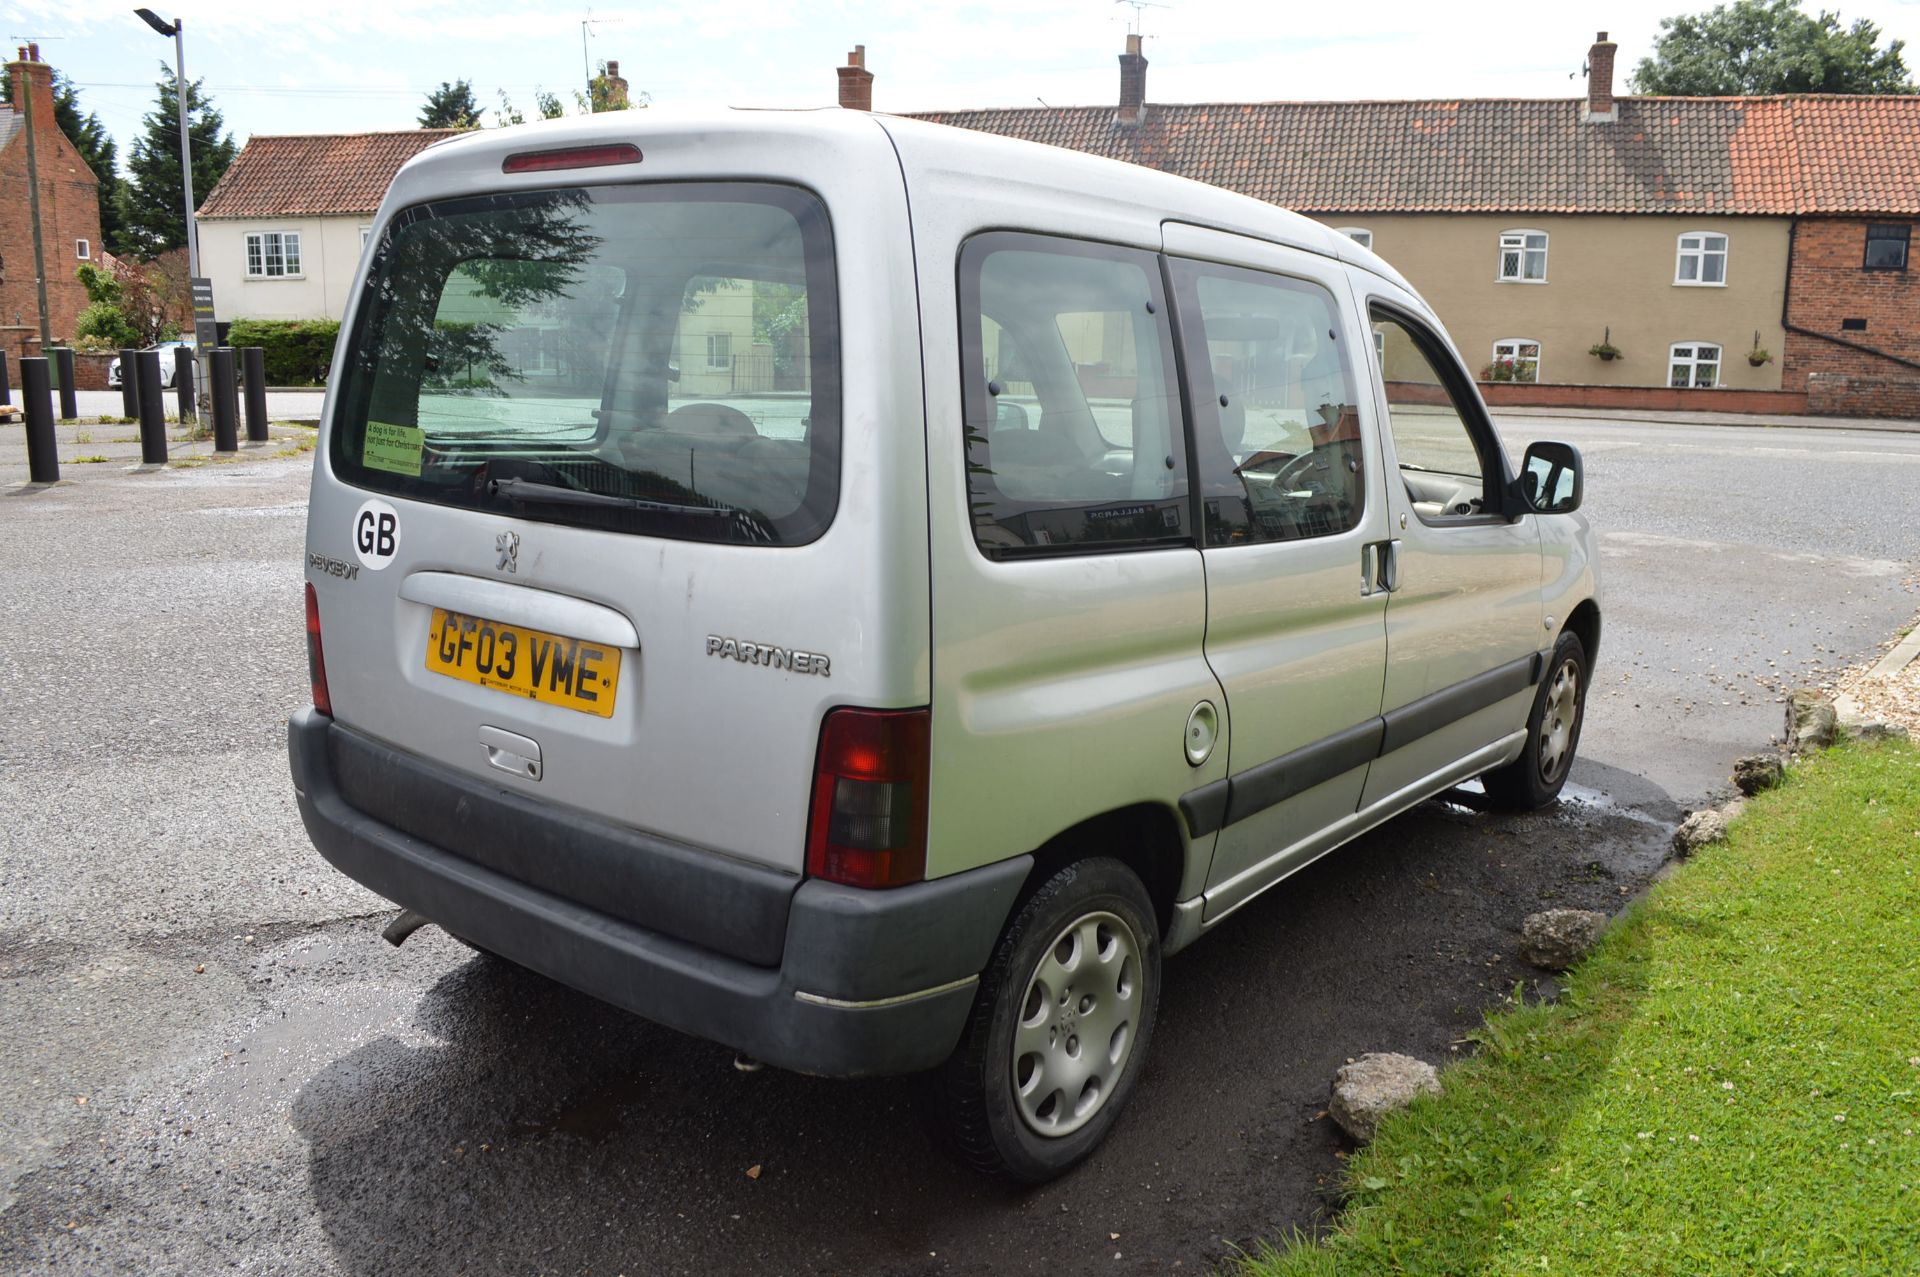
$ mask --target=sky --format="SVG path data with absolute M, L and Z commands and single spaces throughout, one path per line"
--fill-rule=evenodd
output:
M 444 80 L 470 79 L 484 108 L 504 90 L 529 117 L 537 87 L 568 94 L 584 85 L 582 23 L 590 18 L 584 58 L 617 60 L 632 87 L 663 106 L 806 106 L 834 104 L 837 67 L 855 44 L 864 44 L 878 111 L 1105 103 L 1117 98 L 1117 55 L 1137 20 L 1146 40 L 1149 102 L 1584 95 L 1584 55 L 1602 25 L 1619 45 L 1616 89 L 1653 46 L 1662 16 L 1709 8 L 1707 0 L 1616 0 L 1593 6 L 1382 0 L 1359 4 L 1273 0 L 1174 0 L 1137 7 L 1126 0 L 937 0 L 828 3 L 788 0 L 550 7 L 463 0 L 334 0 L 306 7 L 223 0 L 186 0 L 157 12 L 185 22 L 188 76 L 201 79 L 234 136 L 414 128 L 426 92 Z M 70 77 L 126 154 L 173 47 L 123 5 L 95 0 L 6 0 L 0 7 L 7 57 L 26 37 L 39 40 L 42 58 Z M 1865 17 L 1910 45 L 1908 64 L 1920 70 L 1920 0 L 1823 0 L 1849 21 Z

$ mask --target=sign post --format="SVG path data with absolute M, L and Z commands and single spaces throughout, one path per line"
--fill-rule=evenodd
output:
M 210 364 L 212 352 L 219 344 L 211 278 L 194 276 L 190 278 L 195 327 L 195 359 L 197 367 L 196 387 L 201 408 L 209 408 Z

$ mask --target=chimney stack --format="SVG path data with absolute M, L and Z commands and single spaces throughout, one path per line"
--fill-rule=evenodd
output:
M 6 67 L 12 83 L 12 109 L 15 114 L 24 114 L 27 94 L 31 92 L 36 131 L 54 128 L 54 109 L 51 67 L 40 61 L 37 42 L 17 47 L 17 59 Z
M 628 81 L 620 76 L 618 60 L 608 60 L 605 64 L 605 99 L 603 110 L 624 110 L 630 107 L 630 87 Z
M 839 104 L 843 109 L 871 111 L 873 74 L 865 68 L 863 43 L 847 54 L 847 65 L 837 68 Z
M 1147 60 L 1142 54 L 1142 37 L 1138 34 L 1128 34 L 1126 52 L 1119 57 L 1120 71 L 1120 86 L 1119 103 L 1115 118 L 1117 123 L 1132 125 L 1140 122 L 1143 117 Z
M 1617 45 L 1608 39 L 1608 32 L 1600 31 L 1590 49 L 1588 60 L 1588 96 L 1582 119 L 1591 122 L 1611 122 L 1619 117 L 1613 90 L 1613 75 Z

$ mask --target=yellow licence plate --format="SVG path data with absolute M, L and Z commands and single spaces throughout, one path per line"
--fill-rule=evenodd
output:
M 434 608 L 424 662 L 428 670 L 488 688 L 598 716 L 612 716 L 622 655 L 621 649 Z

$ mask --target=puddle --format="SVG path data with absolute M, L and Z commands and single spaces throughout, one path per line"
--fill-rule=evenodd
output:
M 1561 802 L 1571 802 L 1601 815 L 1615 815 L 1669 833 L 1675 826 L 1672 822 L 1658 817 L 1638 808 L 1618 801 L 1605 792 L 1568 781 L 1561 791 Z

